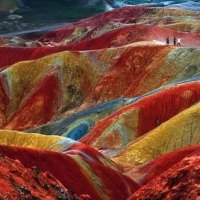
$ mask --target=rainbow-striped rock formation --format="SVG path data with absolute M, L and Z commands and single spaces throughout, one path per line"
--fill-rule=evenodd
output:
M 16 44 L 8 44 L 7 39 L 0 39 L 0 164 L 1 168 L 0 189 L 0 199 L 57 199 L 112 200 L 183 199 L 194 200 L 200 198 L 199 166 L 200 134 L 200 13 L 191 11 L 148 7 L 124 7 L 91 17 L 47 33 L 35 41 L 13 39 Z M 181 37 L 181 47 L 173 44 L 173 37 Z M 166 45 L 166 37 L 170 37 L 170 45 Z M 33 43 L 38 45 L 31 47 Z

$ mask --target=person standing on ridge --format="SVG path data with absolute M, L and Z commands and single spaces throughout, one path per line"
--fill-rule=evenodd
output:
M 169 37 L 167 37 L 166 40 L 166 45 L 169 45 Z
M 174 40 L 174 46 L 176 46 L 177 42 L 177 40 L 175 36 L 173 42 Z
M 177 42 L 177 46 L 181 46 L 181 39 L 182 38 L 178 37 Z

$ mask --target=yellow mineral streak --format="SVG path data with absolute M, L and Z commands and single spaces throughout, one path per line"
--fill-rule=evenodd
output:
M 65 138 L 58 136 L 45 136 L 47 135 L 25 133 L 16 131 L 4 130 L 0 130 L 0 145 L 17 146 L 23 147 L 27 147 L 41 149 L 56 151 L 60 151 L 63 147 L 60 143 L 61 141 L 65 139 Z M 55 144 L 59 144 L 59 145 L 61 147 L 59 148 L 57 147 L 59 146 Z M 52 147 L 55 146 L 55 148 Z

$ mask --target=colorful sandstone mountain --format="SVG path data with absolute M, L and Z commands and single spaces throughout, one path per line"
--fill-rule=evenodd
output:
M 29 129 L 39 125 L 44 124 L 63 115 L 65 112 L 79 107 L 79 111 L 95 105 L 97 103 L 101 103 L 123 97 L 135 97 L 144 94 L 164 85 L 174 82 L 182 81 L 199 73 L 200 51 L 198 48 L 191 48 L 185 47 L 180 49 L 171 47 L 159 46 L 146 46 L 134 47 L 129 46 L 112 49 L 82 52 L 64 52 L 53 54 L 37 60 L 17 63 L 2 71 L 0 75 L 1 83 L 1 117 L 0 126 L 7 129 L 22 130 Z
M 15 38 L 1 38 L 0 43 L 0 155 L 1 176 L 0 197 L 4 198 L 7 192 L 10 199 L 17 200 L 19 195 L 23 194 L 23 198 L 32 198 L 67 199 L 117 200 L 150 199 L 185 199 L 196 200 L 199 195 L 199 179 L 200 121 L 200 25 L 199 12 L 161 8 L 145 7 L 136 6 L 117 9 L 76 22 L 46 33 L 36 40 Z M 182 38 L 181 46 L 172 45 L 174 36 Z M 166 45 L 166 37 L 170 37 L 170 45 Z M 38 176 L 38 169 L 42 169 Z M 36 188 L 31 190 L 31 185 Z

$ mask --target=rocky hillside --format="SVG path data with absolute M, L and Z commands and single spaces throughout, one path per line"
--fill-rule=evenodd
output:
M 15 199 L 62 199 L 109 200 L 186 199 L 195 200 L 199 198 L 199 185 L 198 175 L 199 171 L 200 127 L 200 24 L 199 12 L 161 8 L 139 6 L 133 7 L 129 6 L 99 14 L 48 32 L 35 40 L 24 38 L 0 38 L 0 155 L 1 175 L 0 198 Z M 182 44 L 177 44 L 179 36 Z M 165 42 L 169 36 L 169 45 Z

